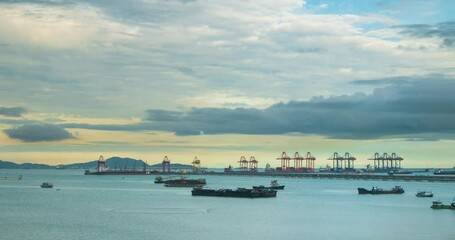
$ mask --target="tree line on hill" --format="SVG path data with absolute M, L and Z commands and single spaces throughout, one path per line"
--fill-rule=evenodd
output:
M 0 160 L 0 169 L 63 169 L 93 169 L 97 168 L 98 160 L 88 161 L 90 162 L 67 164 L 53 165 L 30 163 L 24 163 L 20 164 L 8 161 L 4 161 Z M 143 161 L 131 158 L 112 157 L 107 159 L 106 160 L 106 167 L 110 169 L 143 169 L 145 164 L 146 169 L 153 168 L 161 168 L 161 163 L 150 165 Z M 187 164 L 171 163 L 171 168 L 180 169 L 192 168 L 192 165 Z

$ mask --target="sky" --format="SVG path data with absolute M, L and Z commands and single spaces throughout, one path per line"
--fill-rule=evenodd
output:
M 357 158 L 356 167 L 361 168 L 372 162 L 367 159 L 377 153 L 395 153 L 404 158 L 403 167 L 454 167 L 455 116 L 455 1 L 387 0 L 304 1 L 300 0 L 234 0 L 230 1 L 204 0 L 50 0 L 20 1 L 0 1 L 0 160 L 19 162 L 63 164 L 96 160 L 100 154 L 107 158 L 114 156 L 138 158 L 151 164 L 161 162 L 166 155 L 172 162 L 189 163 L 197 156 L 204 167 L 224 167 L 237 164 L 241 156 L 255 156 L 262 168 L 267 163 L 278 167 L 280 153 L 311 152 L 316 158 L 316 167 L 332 163 L 327 159 L 335 152 L 342 154 L 348 152 Z

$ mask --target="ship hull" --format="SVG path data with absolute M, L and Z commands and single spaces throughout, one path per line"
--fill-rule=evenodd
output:
M 178 179 L 174 180 L 168 180 L 164 181 L 164 185 L 167 187 L 201 187 L 205 185 L 206 184 L 206 180 L 204 179 Z
M 261 198 L 276 197 L 276 191 L 272 190 L 247 189 L 242 189 L 240 188 L 236 190 L 226 189 L 217 189 L 219 190 L 212 189 L 208 189 L 194 188 L 192 191 L 192 196 L 202 196 L 223 197 L 246 198 Z
M 278 186 L 272 186 L 268 187 L 262 186 L 253 186 L 253 189 L 268 190 L 283 190 L 285 186 L 286 185 L 282 185 Z
M 404 192 L 404 190 L 403 189 L 399 189 L 395 190 L 396 189 L 388 190 L 381 190 L 383 189 L 375 190 L 368 190 L 364 188 L 358 188 L 358 194 L 370 194 L 374 195 L 381 194 L 403 194 Z
M 146 175 L 155 174 L 155 172 L 145 171 L 137 171 L 131 170 L 133 171 L 125 170 L 109 171 L 95 172 L 91 172 L 87 170 L 84 174 L 87 175 Z
M 191 188 L 197 187 L 201 187 L 205 185 L 206 184 L 202 184 L 186 183 L 165 183 L 164 186 L 167 187 L 193 187 Z

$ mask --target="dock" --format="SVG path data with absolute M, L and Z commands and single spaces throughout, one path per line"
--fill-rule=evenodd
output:
M 329 173 L 294 173 L 272 172 L 207 172 L 205 173 L 200 173 L 200 175 L 207 175 L 230 176 L 250 176 L 273 177 L 303 178 L 318 179 L 329 179 L 352 180 L 364 180 L 387 181 L 405 181 L 428 182 L 455 182 L 455 176 L 441 176 L 419 175 L 390 175 L 368 174 L 351 174 Z

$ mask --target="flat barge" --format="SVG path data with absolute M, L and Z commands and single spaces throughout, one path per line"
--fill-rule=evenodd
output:
M 399 186 L 395 186 L 395 187 L 389 190 L 384 189 L 376 187 L 374 187 L 370 190 L 368 190 L 364 188 L 358 188 L 358 194 L 370 194 L 374 195 L 383 194 L 402 194 L 404 193 L 404 189 Z
M 181 178 L 183 179 L 170 180 L 164 181 L 164 186 L 167 187 L 201 187 L 207 184 L 205 179 L 191 179 Z
M 209 189 L 197 188 L 193 188 L 192 192 L 192 196 L 203 196 L 220 197 L 224 197 L 247 198 L 263 198 L 276 197 L 277 191 L 273 190 L 248 189 L 244 188 L 239 188 L 235 190 L 229 189 Z
M 87 175 L 149 175 L 158 173 L 159 172 L 151 171 L 145 171 L 127 170 L 116 170 L 98 171 L 94 171 L 86 170 L 84 174 Z

